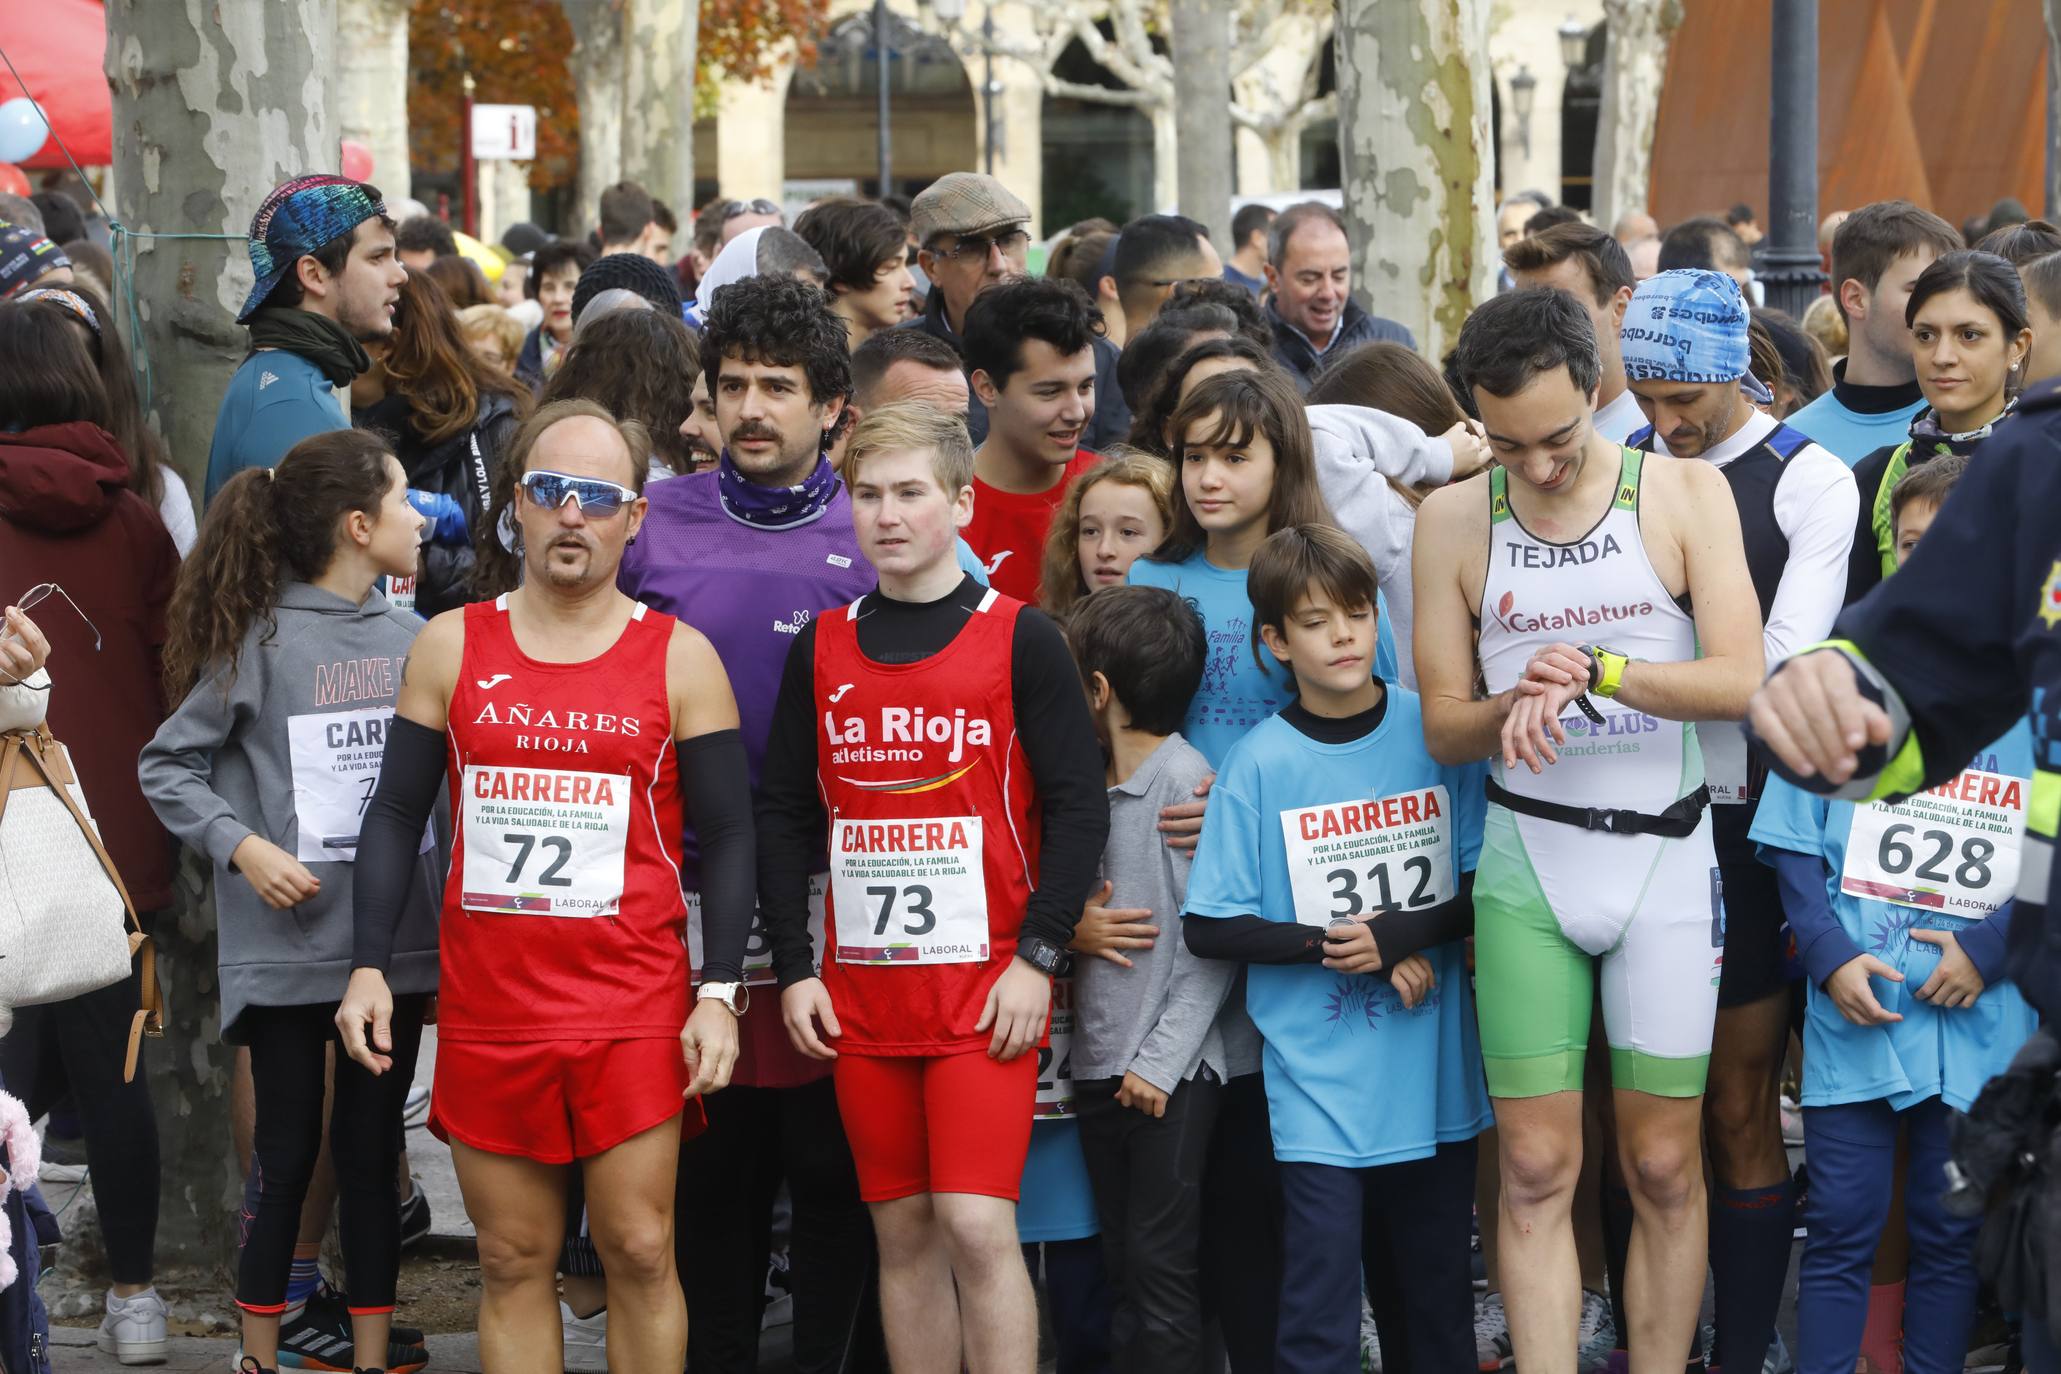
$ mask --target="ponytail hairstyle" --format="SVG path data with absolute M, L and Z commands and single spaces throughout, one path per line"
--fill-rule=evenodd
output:
M 1313 439 L 1301 394 L 1280 365 L 1271 362 L 1261 368 L 1223 373 L 1203 381 L 1175 410 L 1170 419 L 1173 459 L 1178 475 L 1189 447 L 1209 446 L 1244 447 L 1257 435 L 1264 435 L 1273 451 L 1275 467 L 1266 523 L 1268 535 L 1290 525 L 1335 523 L 1317 481 Z M 1176 504 L 1167 541 L 1149 557 L 1162 562 L 1181 562 L 1206 546 L 1206 537 L 1184 495 Z
M 366 430 L 339 430 L 312 436 L 293 446 L 274 469 L 247 469 L 229 480 L 208 505 L 195 548 L 182 564 L 168 612 L 168 635 L 163 655 L 167 700 L 181 701 L 218 666 L 227 664 L 224 691 L 235 679 L 241 646 L 253 627 L 262 623 L 267 641 L 276 628 L 276 604 L 282 584 L 289 579 L 312 582 L 326 571 L 336 554 L 339 520 L 354 510 L 376 519 L 392 483 L 389 448 Z
M 1158 514 L 1163 530 L 1171 530 L 1177 497 L 1173 466 L 1163 457 L 1118 444 L 1104 450 L 1102 460 L 1073 479 L 1051 523 L 1044 550 L 1040 583 L 1039 607 L 1058 620 L 1089 593 L 1081 575 L 1078 543 L 1082 504 L 1088 491 L 1099 483 L 1112 482 L 1145 490 Z

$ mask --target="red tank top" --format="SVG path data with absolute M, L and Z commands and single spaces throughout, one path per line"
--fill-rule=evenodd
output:
M 505 598 L 465 607 L 465 638 L 458 684 L 450 704 L 448 733 L 455 843 L 442 913 L 439 1033 L 454 1040 L 624 1039 L 677 1036 L 688 1014 L 689 975 L 679 863 L 683 805 L 673 744 L 665 662 L 675 620 L 638 604 L 618 641 L 599 657 L 580 663 L 543 663 L 523 653 L 513 634 Z
M 857 603 L 817 620 L 813 679 L 819 714 L 818 778 L 830 819 L 830 884 L 823 977 L 841 1026 L 840 1051 L 876 1055 L 943 1055 L 985 1047 L 991 1037 L 974 1031 L 988 991 L 1013 956 L 1038 857 L 1040 821 L 1028 762 L 1016 734 L 1012 687 L 1013 640 L 1021 603 L 990 590 L 948 646 L 927 660 L 899 665 L 872 662 L 858 648 Z

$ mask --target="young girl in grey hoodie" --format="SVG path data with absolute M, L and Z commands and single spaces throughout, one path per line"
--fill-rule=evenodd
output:
M 256 1102 L 253 1167 L 259 1193 L 242 1252 L 236 1291 L 247 1361 L 268 1372 L 275 1365 L 299 1218 L 320 1145 L 326 1050 L 351 965 L 353 861 L 360 815 L 377 781 L 384 740 L 419 619 L 390 605 L 377 589 L 382 577 L 414 575 L 422 517 L 409 505 L 402 468 L 377 437 L 346 429 L 302 440 L 275 467 L 236 475 L 215 497 L 172 600 L 165 663 L 168 698 L 180 703 L 140 757 L 141 784 L 159 818 L 185 843 L 206 853 L 215 865 L 223 1038 L 249 1047 Z M 393 1071 L 379 1077 L 337 1054 L 331 1130 L 357 1367 L 386 1367 L 399 1247 L 396 1181 L 403 1101 L 412 1078 L 427 998 L 437 986 L 436 916 L 442 873 L 432 836 L 425 835 L 389 980 L 395 993 Z M 420 1350 L 394 1351 L 393 1370 L 420 1368 Z

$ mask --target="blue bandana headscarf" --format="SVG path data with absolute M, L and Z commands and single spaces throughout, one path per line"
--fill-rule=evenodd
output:
M 1727 274 L 1701 269 L 1677 269 L 1658 274 L 1639 283 L 1626 312 L 1620 340 L 1627 378 L 1699 384 L 1739 381 L 1751 376 L 1748 331 L 1751 316 L 1738 284 Z

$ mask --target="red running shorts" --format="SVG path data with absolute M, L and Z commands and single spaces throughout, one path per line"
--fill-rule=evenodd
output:
M 504 1042 L 440 1040 L 437 1047 L 430 1124 L 440 1139 L 458 1141 L 479 1150 L 559 1165 L 599 1154 L 684 1112 L 683 1139 L 697 1135 L 706 1123 L 699 1101 L 682 1102 L 689 1080 L 678 1038 L 625 1040 Z
M 1005 1063 L 992 1060 L 983 1049 L 945 1056 L 868 1056 L 844 1053 L 835 1062 L 833 1076 L 840 1112 L 857 1168 L 862 1200 L 886 1202 L 924 1192 L 958 1192 L 1018 1200 L 1031 1129 L 1038 1057 L 1034 1050 Z

